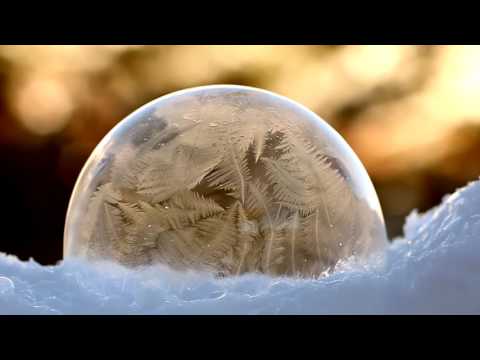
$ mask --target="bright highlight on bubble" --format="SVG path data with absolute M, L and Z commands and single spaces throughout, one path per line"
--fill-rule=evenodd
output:
M 377 196 L 366 171 L 352 150 L 334 129 L 308 109 L 284 97 L 262 90 L 248 87 L 219 85 L 194 88 L 173 93 L 150 102 L 124 119 L 104 138 L 91 155 L 80 175 L 72 195 L 66 221 L 64 245 L 64 257 L 82 257 L 94 260 L 112 260 L 128 266 L 141 266 L 157 263 L 167 264 L 174 269 L 208 271 L 223 277 L 257 272 L 280 276 L 318 276 L 333 270 L 338 261 L 353 256 L 362 257 L 386 244 L 385 228 Z

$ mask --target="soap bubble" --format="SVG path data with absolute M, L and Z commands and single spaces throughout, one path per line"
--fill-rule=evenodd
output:
M 64 257 L 82 257 L 91 260 L 112 260 L 130 267 L 161 263 L 174 269 L 209 271 L 221 277 L 253 272 L 290 276 L 319 276 L 332 270 L 338 261 L 353 256 L 362 257 L 386 244 L 384 221 L 376 193 L 365 169 L 343 138 L 324 121 L 303 106 L 284 97 L 262 90 L 248 87 L 219 85 L 193 88 L 173 93 L 150 102 L 125 118 L 101 141 L 88 160 L 77 181 L 71 198 L 65 228 Z

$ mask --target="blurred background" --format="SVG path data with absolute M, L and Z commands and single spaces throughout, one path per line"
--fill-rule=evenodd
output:
M 166 93 L 193 86 L 222 83 L 261 87 L 289 97 L 307 106 L 326 120 L 343 135 L 365 165 L 374 183 L 382 205 L 390 238 L 400 237 L 405 216 L 413 209 L 426 210 L 439 203 L 442 197 L 480 176 L 480 46 L 161 46 L 136 46 L 0 46 L 0 187 L 2 202 L 0 251 L 16 255 L 25 261 L 31 257 L 42 264 L 53 264 L 62 258 L 63 227 L 70 194 L 77 176 L 93 148 L 114 125 L 139 106 Z

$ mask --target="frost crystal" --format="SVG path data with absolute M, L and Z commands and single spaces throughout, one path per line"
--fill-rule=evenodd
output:
M 317 276 L 330 272 L 340 259 L 368 254 L 386 243 L 383 219 L 376 194 L 363 166 L 344 140 L 327 124 L 313 113 L 290 100 L 262 90 L 236 86 L 209 86 L 182 91 L 154 100 L 129 116 L 110 132 L 92 154 L 80 176 L 71 199 L 65 231 L 65 256 L 113 260 L 128 266 L 162 263 L 176 270 L 194 269 L 213 272 L 221 276 L 258 272 L 274 275 Z

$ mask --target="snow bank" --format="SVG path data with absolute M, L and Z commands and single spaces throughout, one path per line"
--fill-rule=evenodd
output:
M 22 262 L 14 257 L 0 254 L 0 314 L 406 314 L 480 314 L 480 180 L 445 198 L 441 205 L 422 215 L 414 211 L 405 221 L 405 239 L 397 239 L 383 253 L 373 256 L 367 263 L 347 262 L 334 274 L 321 280 L 299 280 L 252 275 L 218 280 L 199 273 L 180 274 L 159 266 L 138 271 L 132 271 L 109 263 L 93 265 L 78 261 L 65 261 L 57 266 L 43 267 L 32 261 Z

